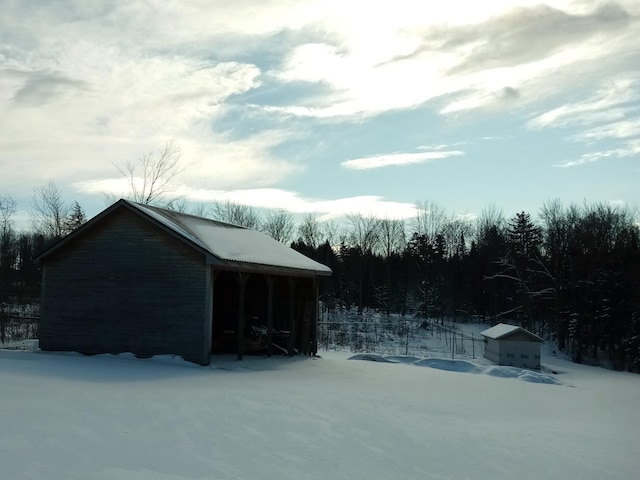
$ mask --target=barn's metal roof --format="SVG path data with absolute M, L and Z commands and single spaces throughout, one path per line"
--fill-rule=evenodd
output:
M 130 205 L 151 217 L 176 233 L 199 246 L 218 259 L 228 262 L 235 262 L 276 267 L 284 267 L 299 270 L 311 271 L 321 275 L 328 275 L 332 273 L 330 268 L 313 260 L 266 235 L 253 229 L 247 228 L 151 206 L 139 204 L 124 200 Z
M 499 339 L 504 338 L 516 332 L 522 332 L 526 334 L 532 338 L 543 342 L 543 339 L 529 331 L 521 327 L 508 324 L 500 323 L 488 329 L 481 332 L 483 336 L 494 339 Z
M 331 275 L 332 271 L 329 267 L 313 260 L 266 235 L 255 230 L 161 208 L 142 204 L 122 199 L 99 214 L 77 230 L 50 247 L 39 255 L 38 259 L 44 258 L 57 249 L 113 211 L 123 207 L 135 212 L 204 253 L 209 263 L 223 267 L 240 270 L 244 269 L 278 273 L 313 275 Z

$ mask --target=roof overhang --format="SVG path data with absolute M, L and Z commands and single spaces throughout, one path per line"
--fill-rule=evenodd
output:
M 277 246 L 284 251 L 290 250 L 305 259 L 304 265 L 311 264 L 313 269 L 292 266 L 226 259 L 215 255 L 196 235 L 159 213 L 166 210 L 135 203 L 121 199 L 88 221 L 76 230 L 50 245 L 37 255 L 34 260 L 40 262 L 70 243 L 75 239 L 82 235 L 115 211 L 121 209 L 126 209 L 145 219 L 163 231 L 191 247 L 204 255 L 206 264 L 224 270 L 272 275 L 305 277 L 332 276 L 331 268 L 312 260 L 284 245 Z M 251 230 L 219 222 L 214 223 L 237 229 L 240 233 Z M 170 212 L 172 216 L 188 216 L 175 212 Z M 261 245 L 255 245 L 258 250 Z M 199 219 L 205 221 L 211 221 L 207 219 Z

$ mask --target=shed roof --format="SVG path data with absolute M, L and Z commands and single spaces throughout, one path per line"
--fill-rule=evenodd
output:
M 521 332 L 525 334 L 535 340 L 542 342 L 543 340 L 542 338 L 523 328 L 518 326 L 500 323 L 488 329 L 481 332 L 481 336 L 482 335 L 488 338 L 496 339 L 502 339 L 512 335 L 517 332 Z
M 201 251 L 206 255 L 208 263 L 229 268 L 271 271 L 275 273 L 284 270 L 289 273 L 320 275 L 331 275 L 332 271 L 329 267 L 317 262 L 264 234 L 252 229 L 156 207 L 121 199 L 78 229 L 47 249 L 38 256 L 38 260 L 45 258 L 113 212 L 121 208 L 130 210 Z

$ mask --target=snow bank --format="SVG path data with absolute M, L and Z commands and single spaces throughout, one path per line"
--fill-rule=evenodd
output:
M 478 362 L 474 362 L 467 360 L 432 358 L 419 359 L 415 357 L 407 357 L 393 356 L 387 357 L 376 354 L 360 354 L 349 357 L 350 360 L 363 360 L 388 363 L 401 363 L 438 369 L 453 372 L 457 372 L 483 374 L 495 377 L 506 378 L 513 378 L 532 383 L 556 384 L 561 383 L 552 376 L 543 373 L 516 367 L 502 366 L 485 366 Z

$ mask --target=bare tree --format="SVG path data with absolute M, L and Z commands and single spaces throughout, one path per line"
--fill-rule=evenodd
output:
M 62 200 L 62 194 L 54 182 L 51 179 L 44 187 L 35 188 L 31 199 L 30 212 L 33 226 L 35 230 L 49 238 L 59 238 L 65 234 L 65 220 L 67 219 L 70 209 L 68 205 Z
M 11 273 L 16 264 L 17 256 L 17 241 L 14 229 L 14 217 L 17 211 L 17 203 L 11 196 L 2 196 L 0 199 L 0 303 L 5 300 L 7 293 L 9 289 Z
M 311 213 L 304 216 L 298 227 L 298 234 L 299 238 L 304 244 L 316 248 L 322 241 L 321 235 L 322 236 L 320 225 L 317 215 Z
M 389 258 L 391 255 L 400 251 L 406 246 L 405 224 L 403 220 L 385 218 L 379 220 L 379 249 L 384 257 Z
M 346 216 L 349 226 L 349 243 L 353 246 L 359 247 L 363 253 L 370 251 L 375 251 L 379 243 L 380 236 L 379 227 L 379 219 L 371 215 L 368 216 L 359 213 L 355 214 L 350 214 Z
M 207 207 L 203 201 L 191 206 L 191 214 L 195 216 L 202 217 L 206 217 L 208 208 Z
M 211 210 L 212 215 L 215 219 L 220 221 L 250 228 L 258 229 L 260 225 L 260 217 L 250 205 L 234 203 L 228 200 L 223 203 L 216 202 Z
M 176 178 L 182 171 L 179 164 L 182 154 L 181 148 L 176 143 L 173 138 L 162 149 L 155 153 L 151 152 L 143 155 L 136 161 L 126 161 L 119 165 L 115 165 L 117 169 L 127 180 L 131 193 L 131 198 L 138 203 L 147 204 L 155 203 L 174 192 L 177 188 Z
M 466 251 L 467 238 L 471 236 L 473 232 L 473 225 L 469 220 L 454 215 L 445 222 L 442 228 L 442 234 L 443 234 L 447 251 L 446 253 L 447 257 L 458 256 L 463 256 Z
M 321 239 L 320 243 L 328 242 L 330 246 L 334 246 L 340 243 L 341 232 L 342 228 L 336 221 L 332 220 L 321 221 L 321 234 L 320 232 Z
M 416 202 L 417 215 L 413 220 L 413 233 L 420 235 L 424 235 L 429 243 L 434 243 L 436 235 L 441 234 L 445 225 L 449 219 L 445 209 L 436 202 L 428 201 L 420 201 Z
M 503 211 L 495 205 L 491 205 L 482 209 L 480 215 L 476 218 L 475 225 L 475 240 L 477 244 L 481 244 L 485 243 L 486 238 L 491 235 L 492 230 L 496 229 L 501 230 L 505 229 L 506 222 Z
M 291 243 L 295 229 L 295 224 L 291 213 L 283 209 L 278 209 L 276 210 L 271 210 L 266 213 L 264 221 L 262 223 L 261 230 L 269 235 L 276 240 L 282 243 L 287 244 Z
M 393 289 L 392 272 L 391 274 L 393 258 L 392 257 L 402 251 L 406 245 L 406 241 L 405 224 L 404 220 L 384 218 L 378 221 L 379 240 L 378 245 L 378 249 L 385 259 L 386 284 L 378 290 L 378 298 L 386 313 L 389 314 L 391 310 L 392 294 Z M 404 298 L 406 293 L 399 294 Z
M 0 235 L 2 235 L 9 231 L 13 230 L 14 221 L 13 218 L 17 211 L 17 202 L 9 195 L 0 197 Z

